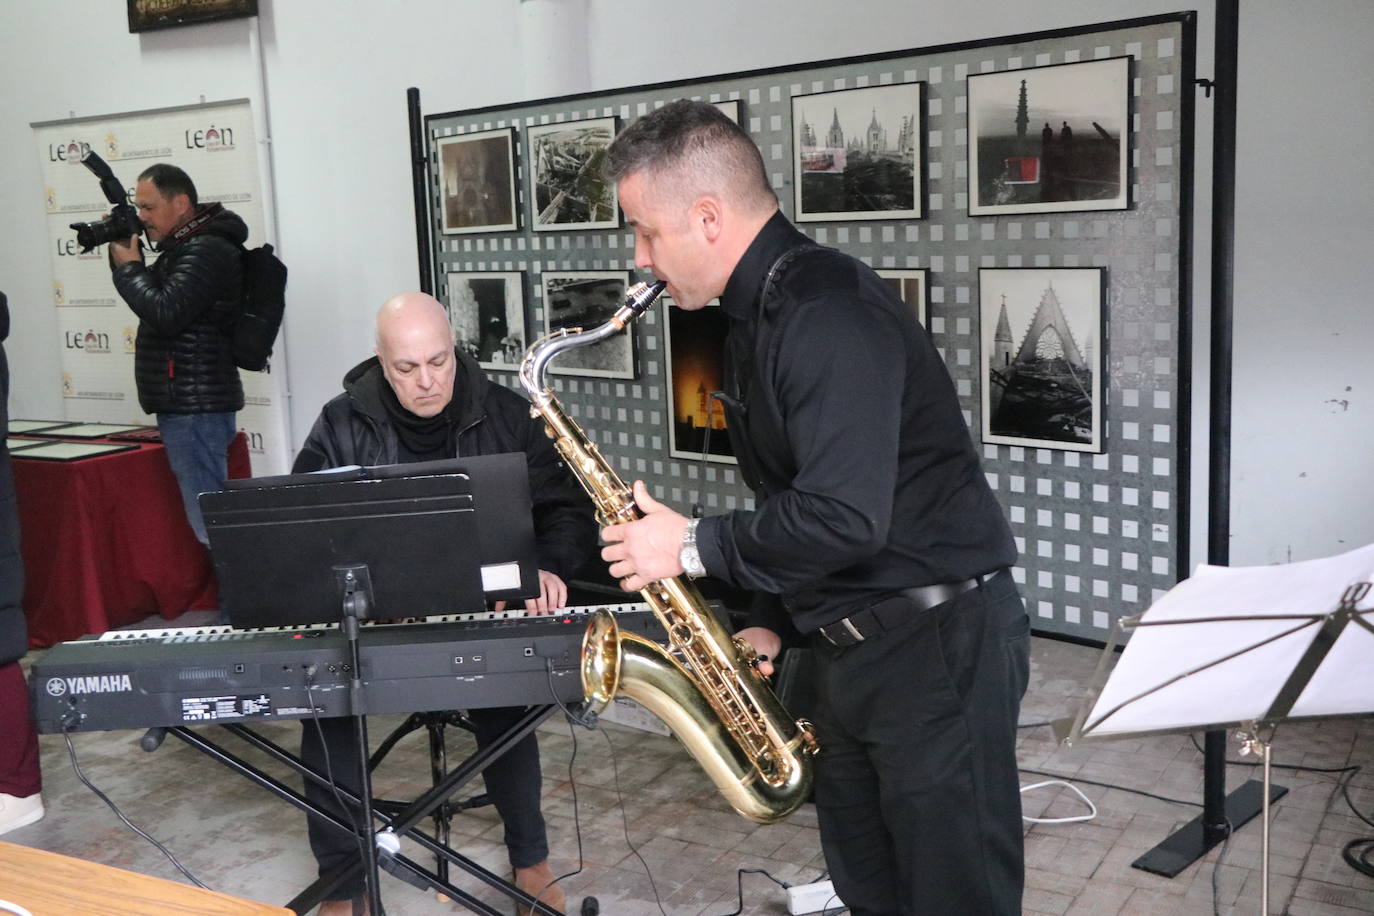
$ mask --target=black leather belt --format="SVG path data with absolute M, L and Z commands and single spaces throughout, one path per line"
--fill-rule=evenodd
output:
M 958 582 L 908 588 L 894 596 L 816 630 L 819 636 L 836 647 L 851 646 L 909 621 L 914 613 L 925 611 L 984 584 L 1004 570 L 999 570 Z

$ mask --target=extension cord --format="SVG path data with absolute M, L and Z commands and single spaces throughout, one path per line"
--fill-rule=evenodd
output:
M 844 904 L 835 893 L 831 881 L 826 880 L 810 884 L 798 885 L 787 888 L 789 914 L 796 916 L 817 912 L 825 909 L 840 910 Z

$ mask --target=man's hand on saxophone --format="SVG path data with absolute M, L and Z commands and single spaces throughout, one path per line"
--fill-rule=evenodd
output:
M 688 524 L 687 518 L 651 497 L 642 481 L 635 481 L 633 488 L 634 500 L 644 517 L 632 522 L 603 527 L 601 535 L 606 545 L 601 552 L 602 559 L 609 563 L 609 573 L 620 581 L 623 590 L 636 593 L 652 581 L 681 575 L 684 571 L 680 558 L 683 536 Z

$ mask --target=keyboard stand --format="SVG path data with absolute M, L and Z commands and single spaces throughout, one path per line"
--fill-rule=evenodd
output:
M 398 742 L 413 732 L 423 729 L 427 732 L 432 784 L 437 785 L 443 780 L 448 768 L 445 732 L 448 727 L 460 728 L 470 733 L 475 732 L 475 727 L 464 711 L 414 712 L 380 743 L 369 759 L 369 768 L 374 771 Z M 440 844 L 449 845 L 451 819 L 455 813 L 492 804 L 487 793 L 480 793 L 460 801 L 444 800 L 432 813 L 434 837 Z M 373 809 L 395 816 L 405 811 L 410 802 L 373 798 Z M 449 879 L 449 863 L 441 856 L 436 856 L 436 873 L 443 882 Z
M 552 705 L 529 707 L 524 716 L 494 743 L 472 754 L 418 798 L 394 813 L 374 808 L 373 815 L 385 828 L 380 835 L 391 834 L 413 840 L 422 850 L 542 916 L 559 916 L 558 912 L 520 890 L 513 883 L 488 870 L 417 827 L 458 791 L 560 708 Z M 307 799 L 304 795 L 198 732 L 181 725 L 164 730 L 301 810 L 320 819 L 333 828 L 357 836 L 353 826 Z M 506 916 L 506 911 L 491 906 L 405 855 L 378 853 L 379 865 L 395 877 L 426 890 L 442 893 L 454 902 L 481 916 Z M 329 785 L 325 777 L 306 766 L 299 757 L 244 725 L 223 725 L 223 730 L 319 785 Z M 297 914 L 307 913 L 328 896 L 333 889 L 364 866 L 357 859 L 349 865 L 320 877 L 285 905 Z M 340 795 L 349 806 L 362 805 L 359 796 L 340 786 Z

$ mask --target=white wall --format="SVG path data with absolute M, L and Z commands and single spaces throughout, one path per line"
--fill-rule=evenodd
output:
M 262 0 L 259 22 L 227 22 L 135 36 L 126 32 L 123 3 L 73 0 L 62 4 L 29 4 L 0 37 L 0 145 L 6 245 L 0 246 L 0 287 L 9 293 L 15 321 L 8 350 L 15 375 L 12 415 L 60 413 L 55 320 L 50 302 L 46 229 L 31 121 L 248 97 L 262 107 L 249 30 L 261 28 L 281 252 L 293 270 L 287 327 L 293 442 L 299 444 L 320 404 L 337 391 L 340 374 L 370 351 L 370 315 L 387 295 L 418 283 L 404 90 L 418 86 L 426 113 L 518 102 L 548 78 L 548 57 L 579 83 L 563 90 L 604 89 L 1171 12 L 1178 7 L 1155 0 L 1047 0 L 1029 5 L 987 0 L 872 0 L 845 9 L 815 0 L 696 0 L 537 0 L 537 7 L 570 6 L 565 41 L 590 47 L 586 70 L 542 47 L 522 47 L 521 34 L 547 36 L 556 30 L 532 27 L 536 0 L 415 0 L 386 4 L 353 0 Z M 1250 0 L 1242 6 L 1236 289 L 1232 563 L 1259 563 L 1324 555 L 1374 540 L 1374 488 L 1365 469 L 1374 450 L 1374 362 L 1368 352 L 1374 326 L 1364 302 L 1374 285 L 1369 249 L 1374 237 L 1374 178 L 1364 164 L 1374 137 L 1368 82 L 1374 59 L 1374 3 L 1362 0 L 1293 4 L 1280 0 Z M 1195 311 L 1207 316 L 1210 103 L 1200 99 Z M 1206 421 L 1206 326 L 1199 321 L 1196 382 L 1199 424 Z M 1212 10 L 1204 3 L 1199 28 L 1199 74 L 1211 75 Z M 1205 468 L 1207 430 L 1200 424 L 1194 437 L 1195 468 Z M 1195 519 L 1205 519 L 1205 474 L 1195 483 Z M 1205 545 L 1205 531 L 1194 524 L 1194 545 Z

